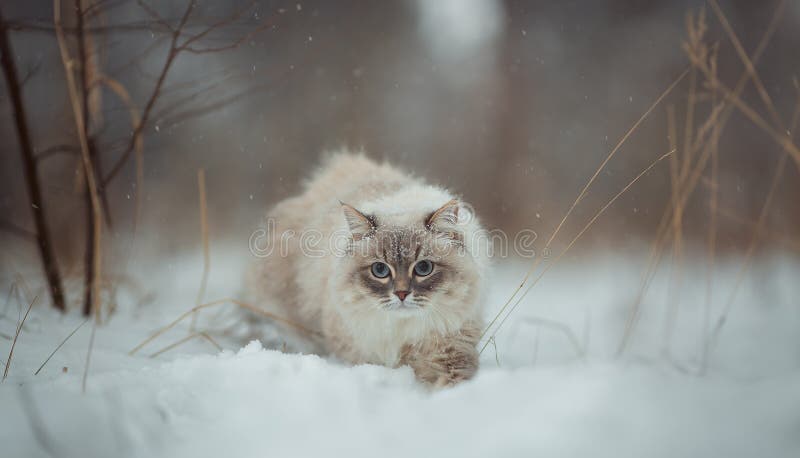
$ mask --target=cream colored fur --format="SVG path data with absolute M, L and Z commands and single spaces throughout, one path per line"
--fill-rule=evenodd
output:
M 460 219 L 456 224 L 443 218 L 439 226 L 425 227 L 426 219 L 456 197 L 444 189 L 426 184 L 388 164 L 379 164 L 359 154 L 340 152 L 331 156 L 306 184 L 303 194 L 280 202 L 268 215 L 274 223 L 274 249 L 270 255 L 257 260 L 247 286 L 262 306 L 277 303 L 275 312 L 321 334 L 320 350 L 351 364 L 371 363 L 389 366 L 411 365 L 420 380 L 431 383 L 453 383 L 473 375 L 479 363 L 475 347 L 481 330 L 481 306 L 486 263 L 484 246 L 473 242 L 481 229 L 477 220 L 461 208 Z M 449 267 L 438 277 L 446 279 L 434 289 L 409 298 L 406 303 L 419 305 L 403 309 L 393 294 L 379 301 L 356 280 L 366 265 L 384 255 L 371 248 L 376 238 L 359 239 L 344 216 L 342 202 L 378 221 L 378 231 L 415 230 L 423 234 L 418 255 Z M 303 248 L 300 235 L 309 231 L 318 231 L 322 241 L 311 250 Z M 331 237 L 344 242 L 339 247 L 349 249 L 349 255 L 327 243 Z M 436 251 L 434 245 L 440 242 L 453 249 Z M 282 234 L 288 251 L 281 253 L 280 245 Z

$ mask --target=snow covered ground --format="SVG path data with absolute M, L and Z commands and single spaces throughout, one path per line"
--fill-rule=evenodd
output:
M 537 285 L 482 355 L 482 369 L 474 380 L 449 389 L 431 391 L 416 383 L 409 368 L 393 369 L 371 366 L 349 367 L 311 355 L 283 353 L 252 342 L 244 347 L 216 330 L 231 316 L 205 310 L 197 328 L 208 329 L 225 350 L 218 352 L 210 342 L 198 338 L 152 358 L 148 356 L 187 335 L 188 321 L 150 344 L 134 357 L 126 352 L 193 305 L 202 268 L 200 257 L 190 256 L 170 264 L 131 263 L 130 272 L 149 272 L 138 287 L 124 290 L 116 313 L 96 331 L 85 393 L 81 387 L 92 324 L 83 325 L 37 375 L 33 374 L 62 339 L 84 320 L 77 314 L 61 315 L 43 307 L 34 308 L 20 334 L 7 379 L 0 387 L 0 457 L 163 457 L 372 456 L 576 456 L 613 457 L 672 456 L 781 457 L 800 456 L 800 315 L 799 260 L 776 255 L 759 258 L 744 281 L 702 375 L 705 325 L 705 265 L 699 260 L 685 268 L 679 288 L 668 288 L 666 272 L 658 276 L 643 304 L 641 320 L 624 356 L 614 356 L 635 294 L 644 260 L 598 255 L 555 268 Z M 214 250 L 207 300 L 236 296 L 243 264 L 241 253 L 226 248 Z M 499 260 L 495 269 L 488 317 L 503 304 L 528 267 L 520 262 Z M 720 258 L 714 277 L 712 322 L 724 306 L 742 260 Z M 10 346 L 20 311 L 13 301 L 0 322 L 0 356 L 5 362 Z M 664 325 L 674 316 L 674 327 Z

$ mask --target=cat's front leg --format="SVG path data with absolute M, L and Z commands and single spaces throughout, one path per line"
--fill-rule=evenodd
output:
M 476 348 L 480 334 L 480 328 L 474 323 L 470 322 L 462 328 L 459 332 L 444 336 L 434 336 L 415 345 L 408 346 L 405 350 L 401 363 L 409 365 L 414 371 L 416 376 L 420 381 L 437 386 L 452 385 L 471 378 L 477 371 L 479 364 L 479 354 Z

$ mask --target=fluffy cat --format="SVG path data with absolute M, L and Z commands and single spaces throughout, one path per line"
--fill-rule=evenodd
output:
M 258 258 L 249 280 L 250 293 L 255 293 L 258 305 L 275 304 L 275 313 L 319 333 L 319 350 L 352 364 L 371 363 L 393 367 L 409 365 L 419 380 L 433 384 L 451 384 L 471 377 L 478 368 L 477 344 L 481 330 L 481 309 L 486 258 L 479 233 L 482 229 L 467 207 L 446 190 L 427 184 L 387 164 L 378 164 L 359 154 L 341 152 L 331 156 L 306 184 L 302 194 L 282 201 L 268 215 L 268 233 L 273 249 Z

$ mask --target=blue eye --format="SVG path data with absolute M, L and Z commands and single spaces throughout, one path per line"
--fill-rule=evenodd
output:
M 429 275 L 433 270 L 434 265 L 431 261 L 423 260 L 416 263 L 414 267 L 414 273 L 418 276 L 423 277 Z
M 388 265 L 382 262 L 374 262 L 371 267 L 371 274 L 377 278 L 384 278 L 388 277 L 390 273 L 390 269 Z

